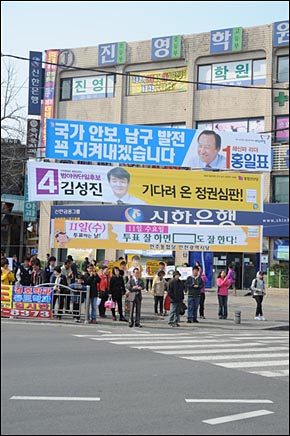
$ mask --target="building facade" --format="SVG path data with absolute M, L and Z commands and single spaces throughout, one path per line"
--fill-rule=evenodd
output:
M 289 203 L 289 99 L 288 95 L 289 77 L 289 21 L 255 27 L 226 29 L 197 34 L 155 38 L 145 41 L 101 44 L 95 47 L 75 48 L 57 51 L 58 67 L 55 71 L 52 112 L 45 111 L 45 99 L 43 104 L 42 123 L 48 118 L 134 125 L 143 125 L 216 130 L 240 131 L 268 134 L 272 136 L 273 164 L 272 172 L 264 173 L 264 202 L 268 204 Z M 239 253 L 228 256 L 213 253 L 211 261 L 214 273 L 229 263 L 234 263 L 238 269 L 239 286 L 247 287 L 254 272 L 264 264 L 287 261 L 286 255 L 279 258 L 277 245 L 289 246 L 289 236 L 284 231 L 280 234 L 278 225 L 276 234 L 264 232 L 262 260 L 259 253 Z M 50 249 L 49 233 L 50 223 L 49 202 L 40 204 L 39 241 L 39 257 L 43 258 Z M 197 253 L 176 253 L 176 264 L 196 259 Z M 105 259 L 115 259 L 117 253 L 113 249 L 106 252 Z M 289 216 L 280 216 L 287 223 Z

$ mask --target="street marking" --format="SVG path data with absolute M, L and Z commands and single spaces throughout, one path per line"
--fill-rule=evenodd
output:
M 261 409 L 263 410 L 258 410 L 256 411 L 231 415 L 221 417 L 202 421 L 202 422 L 213 425 L 240 420 L 245 419 L 262 416 L 265 415 L 272 414 L 275 412 Z
M 231 355 L 223 356 L 225 355 L 215 356 L 210 356 L 206 355 L 204 356 L 182 357 L 180 358 L 196 361 L 209 361 L 214 360 L 212 361 L 221 360 L 243 359 L 253 359 L 271 357 L 269 358 L 278 357 L 283 357 L 287 358 L 287 355 L 289 358 L 289 353 L 257 353 L 253 354 L 243 354 Z
M 103 335 L 104 336 L 97 336 L 96 334 L 82 335 L 74 335 L 72 336 L 79 337 L 94 337 L 98 340 L 106 340 L 110 339 L 111 340 L 113 338 L 117 340 L 117 339 L 130 338 L 130 337 L 135 338 L 151 338 L 158 337 L 156 338 L 162 337 L 166 337 L 173 338 L 176 336 L 178 337 L 183 336 L 188 338 L 189 334 L 183 333 L 177 334 L 179 335 L 169 334 L 161 334 L 163 333 L 157 334 L 153 334 L 147 333 L 143 331 L 142 333 L 138 331 L 135 331 L 138 333 L 118 334 L 114 334 L 112 333 L 107 336 Z
M 31 400 L 50 401 L 100 401 L 100 397 L 62 397 L 44 396 L 13 396 L 9 399 L 14 400 Z
M 273 401 L 265 399 L 266 400 L 260 399 L 185 399 L 185 402 L 192 403 L 262 403 L 273 404 Z
M 266 371 L 247 371 L 250 373 L 267 377 L 280 377 L 289 376 L 289 369 L 284 369 L 284 370 Z
M 188 350 L 181 350 L 173 351 L 175 350 L 165 351 L 159 351 L 161 352 L 155 351 L 158 353 L 166 355 L 186 355 L 195 354 L 193 355 L 201 354 L 199 355 L 206 354 L 204 355 L 223 353 L 239 353 L 242 351 L 254 351 L 253 349 L 249 348 L 240 348 L 244 346 L 247 347 L 254 344 L 248 344 L 250 345 L 245 344 L 243 345 L 241 344 L 239 348 L 227 348 L 229 347 L 233 347 L 237 345 L 230 344 L 225 348 L 220 349 L 208 350 L 208 346 L 206 346 L 206 350 L 195 349 L 195 348 Z M 259 352 L 262 351 L 288 351 L 288 347 L 278 347 L 260 348 L 256 348 L 255 346 L 255 351 Z
M 220 363 L 216 363 L 216 365 L 221 366 L 228 368 L 244 368 L 257 367 L 276 366 L 289 365 L 289 360 L 283 360 L 279 361 L 273 361 L 263 362 L 259 361 L 253 362 L 242 362 L 226 363 L 224 364 Z
M 205 347 L 227 347 L 231 345 L 227 344 L 228 343 L 216 344 L 217 340 L 206 340 L 200 341 L 204 344 L 204 343 L 208 343 L 208 345 L 203 345 L 199 345 L 199 339 L 198 341 L 192 340 L 192 344 L 176 345 L 151 345 L 153 346 L 146 345 L 134 346 L 131 348 L 142 349 L 156 350 L 175 349 L 186 349 L 190 348 L 192 349 L 194 345 L 198 348 Z M 236 346 L 239 344 L 233 344 L 231 346 Z M 248 344 L 244 344 L 248 346 L 250 345 Z M 255 344 L 258 345 L 260 344 Z
M 112 332 L 111 331 L 97 330 L 98 333 L 112 334 Z

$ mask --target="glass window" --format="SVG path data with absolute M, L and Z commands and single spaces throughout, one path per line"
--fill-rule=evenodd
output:
M 289 176 L 274 176 L 273 179 L 273 202 L 276 203 L 289 203 Z
M 253 60 L 253 71 L 252 84 L 254 85 L 261 84 L 265 84 L 266 80 L 266 60 L 264 59 L 260 59 L 262 60 Z
M 289 116 L 277 116 L 276 119 L 275 128 L 276 130 L 275 141 L 278 142 L 288 141 L 289 139 Z
M 199 66 L 198 69 L 198 89 L 210 89 L 211 87 L 212 78 L 211 74 L 212 66 L 210 65 L 206 65 L 202 66 Z M 206 85 L 205 82 L 208 82 L 209 84 L 210 85 Z
M 72 90 L 72 79 L 62 79 L 61 82 L 61 89 L 60 100 L 63 101 L 67 100 L 71 100 Z
M 203 129 L 219 131 L 242 132 L 250 132 L 257 133 L 264 132 L 264 118 L 256 118 L 254 119 L 246 119 L 224 120 L 216 120 L 209 122 L 204 121 L 196 123 L 196 129 Z
M 237 85 L 249 85 L 264 84 L 266 80 L 266 59 L 259 59 L 257 60 L 243 60 L 234 62 L 220 63 L 210 65 L 198 66 L 198 90 L 220 87 L 218 84 Z M 210 85 L 204 84 L 206 81 Z
M 289 56 L 280 56 L 282 57 L 278 57 L 278 69 L 277 80 L 279 83 L 288 82 L 289 82 Z

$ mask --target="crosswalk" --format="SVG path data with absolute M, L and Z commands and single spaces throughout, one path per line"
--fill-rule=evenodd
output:
M 121 333 L 105 332 L 98 332 L 92 335 L 73 335 L 80 338 L 85 338 L 96 342 L 105 341 L 115 345 L 127 347 L 139 350 L 145 350 L 167 356 L 173 356 L 193 362 L 203 362 L 230 369 L 235 369 L 266 377 L 284 377 L 289 376 L 289 335 L 283 332 L 268 333 L 244 332 L 239 333 L 235 332 L 220 332 L 216 333 L 208 332 L 187 332 L 153 333 L 149 331 L 141 331 L 134 330 L 129 333 L 124 329 Z

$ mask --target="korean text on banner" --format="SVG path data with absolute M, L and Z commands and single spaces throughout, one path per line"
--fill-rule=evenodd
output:
M 101 123 L 51 119 L 47 119 L 46 128 L 46 157 L 54 159 L 104 163 L 114 163 L 176 167 L 183 167 L 196 169 L 213 170 L 217 169 L 226 170 L 257 172 L 271 171 L 272 167 L 271 140 L 271 135 L 267 134 L 224 131 L 220 132 L 179 128 L 174 128 Z
M 168 170 L 140 168 L 127 168 L 112 166 L 93 166 L 66 164 L 59 164 L 28 161 L 28 177 L 29 201 L 60 201 L 103 202 L 115 204 L 150 205 L 220 209 L 261 212 L 263 208 L 263 175 L 259 174 L 232 173 L 222 172 Z
M 114 247 L 114 249 L 163 250 L 202 251 L 225 252 L 260 252 L 262 237 L 262 226 L 203 226 L 181 225 L 164 225 L 144 223 L 137 224 L 116 222 L 100 221 L 73 220 L 56 218 L 52 223 L 51 246 L 54 248 L 71 248 L 75 247 L 84 248 L 100 248 L 104 249 Z

